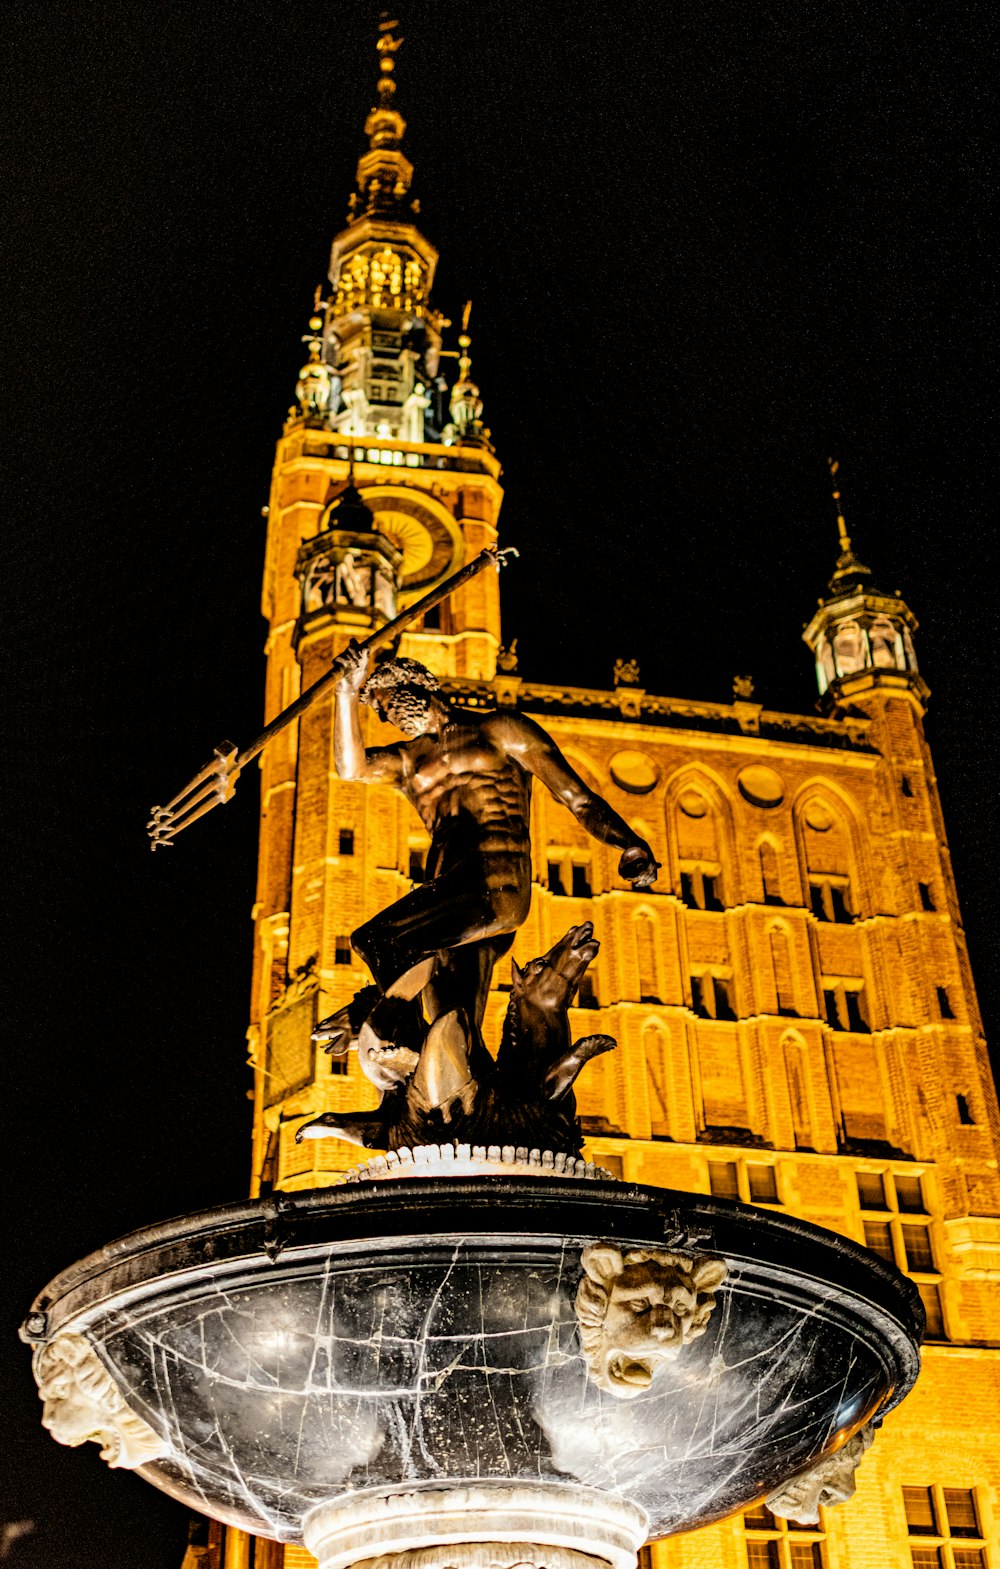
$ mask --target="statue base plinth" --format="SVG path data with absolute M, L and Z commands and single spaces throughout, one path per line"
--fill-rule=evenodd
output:
M 649 1520 L 644 1509 L 613 1494 L 567 1482 L 482 1482 L 471 1485 L 364 1491 L 317 1506 L 303 1519 L 303 1541 L 323 1569 L 503 1569 L 544 1564 L 546 1569 L 634 1569 L 638 1550 L 647 1537 Z

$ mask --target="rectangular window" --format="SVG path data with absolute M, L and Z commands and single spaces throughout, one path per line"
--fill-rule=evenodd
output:
M 904 1508 L 909 1536 L 939 1535 L 932 1491 L 929 1487 L 911 1487 L 903 1486 Z
M 774 1531 L 779 1529 L 777 1520 L 762 1502 L 744 1512 L 744 1527 L 746 1531 Z M 722 1163 L 710 1163 L 710 1169 L 721 1164 Z M 733 1166 L 729 1168 L 735 1173 L 736 1168 Z
M 845 997 L 849 1030 L 856 1033 L 868 1033 L 868 1025 L 862 1012 L 861 1001 L 861 989 L 845 988 Z
M 340 965 L 348 965 L 352 963 L 353 955 L 349 935 L 338 935 L 335 940 L 335 964 Z
M 951 1003 L 947 988 L 939 985 L 936 989 L 939 1011 L 941 1019 L 954 1019 L 955 1015 Z
M 410 880 L 416 883 L 423 883 L 425 876 L 426 851 L 418 847 L 409 847 L 408 869 Z
M 710 984 L 710 976 L 703 977 L 699 975 L 692 975 L 690 979 L 693 1011 L 700 1017 L 707 1018 L 711 1017 L 706 1002 L 706 982 Z
M 342 828 L 339 831 L 339 855 L 344 856 L 354 856 L 354 830 Z
M 905 1224 L 901 1227 L 907 1270 L 913 1272 L 935 1272 L 935 1265 L 928 1226 Z
M 912 1177 L 896 1175 L 894 1181 L 898 1209 L 903 1212 L 918 1214 L 926 1213 L 920 1177 Z
M 769 1164 L 747 1162 L 747 1171 L 749 1191 L 751 1202 L 775 1204 L 779 1203 L 775 1167 Z
M 733 1022 L 737 1017 L 734 1006 L 733 984 L 730 978 L 708 971 L 690 976 L 693 1011 L 702 1018 Z
M 790 1569 L 822 1569 L 823 1564 L 820 1544 L 816 1542 L 802 1543 L 798 1542 L 790 1544 L 789 1553 L 789 1561 Z
M 721 880 L 718 872 L 696 865 L 681 868 L 681 900 L 689 907 L 704 911 L 719 912 L 725 910 L 721 895 Z
M 730 979 L 714 975 L 713 979 L 715 996 L 715 1015 L 716 1019 L 728 1021 L 735 1021 L 737 1016 L 735 1010 L 733 996 L 733 985 Z
M 985 1543 L 974 1492 L 958 1488 L 925 1488 L 905 1487 L 903 1491 L 912 1562 L 919 1569 L 987 1569 Z M 920 1537 L 936 1537 L 942 1541 L 942 1546 L 920 1543 Z
M 833 1030 L 853 1033 L 869 1033 L 869 1027 L 864 1015 L 862 1005 L 863 983 L 847 983 L 838 981 L 834 983 L 826 982 L 823 987 L 824 1004 L 827 1022 Z
M 918 887 L 922 909 L 926 911 L 933 911 L 936 909 L 930 885 L 924 882 L 919 882 Z
M 572 896 L 578 898 L 590 898 L 592 893 L 590 877 L 590 869 L 588 864 L 574 862 L 572 866 Z
M 347 1076 L 349 1069 L 349 1058 L 347 1054 L 340 1056 L 330 1056 L 329 1061 L 330 1066 L 329 1071 L 332 1076 Z
M 853 914 L 850 907 L 849 886 L 846 880 L 838 880 L 828 877 L 810 878 L 810 900 L 812 911 L 817 920 L 831 923 L 848 924 L 853 923 Z
M 939 1287 L 935 1284 L 922 1282 L 918 1284 L 918 1290 L 926 1315 L 926 1335 L 928 1339 L 941 1340 L 947 1339 Z
M 846 1023 L 841 1016 L 837 989 L 824 987 L 823 992 L 825 1013 L 827 1022 L 832 1029 L 839 1031 L 846 1029 Z
M 549 861 L 547 871 L 547 879 L 550 892 L 557 896 L 565 896 L 566 890 L 563 881 L 561 862 L 555 861 Z
M 866 1247 L 890 1263 L 895 1263 L 890 1224 L 886 1223 L 866 1221 L 863 1224 Z
M 710 1191 L 713 1196 L 729 1199 L 739 1199 L 738 1172 L 736 1163 L 713 1161 L 709 1161 L 708 1166 L 709 1171 Z
M 862 1209 L 873 1210 L 885 1210 L 887 1206 L 885 1196 L 882 1173 L 873 1172 L 859 1172 L 855 1173 L 858 1192 L 859 1205 Z
M 599 1005 L 594 979 L 590 973 L 586 972 L 583 976 L 580 985 L 576 1006 L 583 1009 L 597 1009 Z
M 746 1545 L 748 1569 L 781 1569 L 779 1543 L 775 1541 L 759 1541 L 747 1540 Z
M 705 873 L 703 877 L 703 892 L 704 900 L 702 908 L 707 911 L 721 912 L 724 908 L 718 887 L 718 879 L 716 875 Z
M 982 1534 L 978 1517 L 974 1493 L 965 1489 L 943 1488 L 945 1511 L 951 1537 L 980 1538 Z

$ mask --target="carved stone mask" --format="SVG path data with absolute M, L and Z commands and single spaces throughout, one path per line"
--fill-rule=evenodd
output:
M 724 1261 L 712 1258 L 695 1259 L 665 1251 L 637 1250 L 623 1254 L 612 1244 L 596 1244 L 584 1249 L 581 1261 L 585 1272 L 577 1292 L 576 1307 L 584 1359 L 597 1386 L 621 1398 L 633 1398 L 649 1387 L 659 1364 L 678 1355 L 684 1345 L 704 1333 L 715 1304 L 715 1292 L 728 1274 Z
M 834 1453 L 826 1456 L 808 1471 L 794 1478 L 766 1499 L 767 1506 L 773 1514 L 803 1525 L 818 1524 L 820 1507 L 830 1507 L 849 1500 L 856 1491 L 856 1471 L 866 1451 L 874 1441 L 875 1423 L 869 1423 Z
M 111 1467 L 136 1468 L 166 1453 L 166 1445 L 149 1425 L 127 1405 L 112 1376 L 89 1343 L 81 1335 L 65 1333 L 41 1348 L 34 1359 L 34 1371 L 43 1405 L 42 1423 L 56 1441 L 73 1448 L 91 1440 L 101 1445 L 101 1456 Z

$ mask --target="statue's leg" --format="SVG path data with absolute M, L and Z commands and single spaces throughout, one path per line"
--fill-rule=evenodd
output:
M 511 933 L 517 924 L 504 902 L 494 897 L 481 878 L 470 878 L 469 869 L 461 865 L 413 890 L 353 933 L 351 945 L 369 967 L 381 991 L 405 995 L 398 985 L 414 968 L 445 950 L 452 950 Z M 427 984 L 428 976 L 423 976 L 415 990 Z

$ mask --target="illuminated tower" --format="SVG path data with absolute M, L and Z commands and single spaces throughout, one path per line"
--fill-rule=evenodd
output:
M 576 1085 L 591 1157 L 627 1180 L 714 1194 L 783 1209 L 869 1245 L 915 1279 L 929 1317 L 924 1371 L 912 1396 L 890 1417 L 860 1469 L 857 1498 L 810 1530 L 793 1530 L 761 1510 L 647 1550 L 662 1569 L 1000 1569 L 1000 1125 L 923 718 L 928 694 L 914 655 L 915 620 L 901 596 L 880 591 L 853 551 L 837 494 L 840 559 L 805 637 L 816 659 L 821 715 L 767 710 L 741 680 L 730 703 L 711 703 L 648 692 L 635 665 L 619 660 L 606 690 L 535 681 L 501 648 L 497 576 L 486 572 L 404 639 L 402 649 L 433 667 L 459 707 L 513 706 L 539 720 L 575 767 L 649 842 L 662 866 L 655 888 L 639 892 L 617 877 L 617 854 L 589 840 L 566 809 L 537 791 L 532 812 L 533 908 L 514 945 L 518 963 L 544 951 L 572 925 L 590 919 L 603 946 L 572 1019 L 575 1034 L 609 1033 L 619 1049 L 590 1063 Z M 444 321 L 430 303 L 437 254 L 416 224 L 402 118 L 394 107 L 395 34 L 389 24 L 379 38 L 380 79 L 347 225 L 333 242 L 330 294 L 308 322 L 308 356 L 274 462 L 264 587 L 268 720 L 323 674 L 338 651 L 494 541 L 502 490 L 472 371 L 466 318 L 450 387 Z M 255 1075 L 254 1190 L 291 1192 L 333 1182 L 361 1153 L 334 1138 L 295 1145 L 295 1128 L 318 1113 L 375 1104 L 355 1057 L 333 1062 L 309 1042 L 313 1020 L 343 1005 L 367 979 L 347 935 L 420 878 L 426 837 L 408 806 L 387 787 L 340 782 L 333 771 L 331 706 L 322 702 L 264 751 L 251 1046 Z M 282 1550 L 228 1532 L 225 1569 L 280 1565 Z M 495 1048 L 510 975 L 499 965 L 483 1032 Z M 284 1549 L 286 1569 L 309 1564 L 302 1548 Z
M 467 330 L 458 339 L 458 375 L 449 389 L 441 336 L 448 324 L 430 302 L 438 254 L 417 226 L 410 190 L 413 168 L 402 150 L 405 122 L 394 106 L 396 38 L 392 24 L 382 24 L 376 103 L 365 124 L 369 147 L 360 159 L 346 226 L 332 242 L 329 300 L 317 302 L 306 336 L 308 355 L 276 454 L 269 505 L 263 611 L 268 623 L 266 709 L 269 720 L 322 675 L 351 637 L 365 635 L 495 541 L 502 489 L 471 368 Z M 389 791 L 339 781 L 332 770 L 332 705 L 325 701 L 267 749 L 262 758 L 262 799 L 251 1048 L 255 1069 L 254 1184 L 313 1186 L 353 1163 L 348 1145 L 295 1145 L 293 1135 L 301 1115 L 374 1099 L 352 1065 L 317 1056 L 308 1035 L 317 1013 L 343 1005 L 367 978 L 347 941 L 366 913 L 398 898 L 420 874 L 426 837 L 404 803 Z M 455 681 L 488 681 L 495 672 L 500 630 L 496 573 L 483 573 L 405 635 L 401 650 Z

